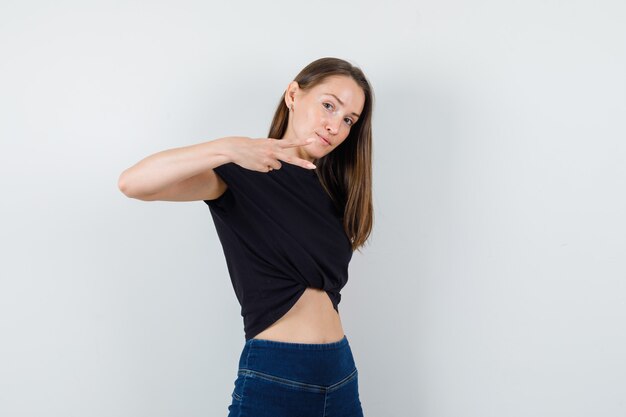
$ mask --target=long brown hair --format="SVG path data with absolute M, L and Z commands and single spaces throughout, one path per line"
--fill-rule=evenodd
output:
M 365 96 L 364 107 L 358 120 L 351 128 L 348 137 L 336 148 L 328 154 L 314 161 L 320 182 L 340 212 L 343 212 L 343 223 L 344 229 L 351 242 L 352 250 L 357 250 L 365 244 L 372 230 L 373 224 L 372 181 L 372 137 L 371 118 L 373 103 L 373 92 L 367 79 L 361 69 L 344 60 L 331 57 L 325 57 L 312 62 L 302 69 L 294 79 L 302 90 L 308 90 L 322 82 L 328 77 L 334 75 L 350 76 L 362 89 Z M 268 136 L 269 138 L 282 139 L 287 129 L 289 112 L 284 101 L 285 90 L 280 99 L 272 121 Z

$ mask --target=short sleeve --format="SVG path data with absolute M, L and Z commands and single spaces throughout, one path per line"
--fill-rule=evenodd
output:
M 237 195 L 253 191 L 256 176 L 262 173 L 246 169 L 233 162 L 230 162 L 213 168 L 214 172 L 227 184 L 228 188 L 224 193 L 215 199 L 209 200 L 203 200 L 209 207 L 225 209 L 232 204 L 232 199 Z

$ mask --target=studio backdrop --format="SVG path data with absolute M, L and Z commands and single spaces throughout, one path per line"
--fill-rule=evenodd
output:
M 306 63 L 325 56 L 340 57 L 360 67 L 371 82 L 375 96 L 373 119 L 374 230 L 365 249 L 354 254 L 338 310 L 359 370 L 360 397 L 366 416 L 475 417 L 626 416 L 626 163 L 626 34 L 624 2 L 616 1 L 327 1 L 207 1 L 57 2 L 8 0 L 0 4 L 0 411 L 5 417 L 123 417 L 226 416 L 244 338 L 243 323 L 208 207 L 204 202 L 147 202 L 126 197 L 118 188 L 120 172 L 152 153 L 234 135 L 265 138 L 274 110 L 288 84 Z

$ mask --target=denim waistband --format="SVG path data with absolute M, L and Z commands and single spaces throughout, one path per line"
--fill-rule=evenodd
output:
M 319 344 L 297 343 L 276 341 L 264 339 L 255 339 L 253 338 L 246 341 L 246 346 L 254 345 L 254 347 L 265 348 L 285 349 L 306 350 L 329 350 L 341 348 L 349 345 L 347 337 L 344 335 L 342 339 L 335 342 Z
M 326 386 L 336 383 L 355 371 L 356 367 L 350 346 L 345 334 L 342 339 L 336 342 L 317 344 L 282 342 L 263 339 L 251 339 L 247 340 L 241 353 L 239 363 L 239 373 L 245 373 L 276 377 L 291 381 Z

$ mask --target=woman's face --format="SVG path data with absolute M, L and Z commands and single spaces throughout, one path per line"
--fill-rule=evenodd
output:
M 283 139 L 315 137 L 317 140 L 309 144 L 293 148 L 299 157 L 312 161 L 320 158 L 329 153 L 342 143 L 347 137 L 351 128 L 357 121 L 363 109 L 365 101 L 365 95 L 362 89 L 351 77 L 335 75 L 328 77 L 321 83 L 307 91 L 300 89 L 296 81 L 290 82 L 285 95 L 285 100 L 287 107 L 293 106 L 293 110 L 290 112 L 287 129 Z

